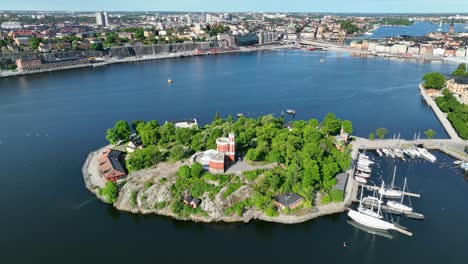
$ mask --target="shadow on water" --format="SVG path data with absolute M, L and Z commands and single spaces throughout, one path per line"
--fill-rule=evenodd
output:
M 114 207 L 113 205 L 109 204 L 107 206 L 107 214 L 114 220 L 119 220 L 121 215 L 121 212 Z

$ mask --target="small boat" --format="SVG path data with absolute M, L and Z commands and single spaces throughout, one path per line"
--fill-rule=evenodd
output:
M 356 181 L 362 184 L 367 184 L 367 180 L 363 178 L 355 176 L 356 177 L 354 177 Z
M 322 63 L 326 61 L 324 59 L 320 59 L 321 64 Z
M 308 51 L 315 51 L 317 49 L 313 47 L 308 49 L 310 50 Z
M 296 114 L 296 110 L 291 109 L 287 109 L 286 112 L 287 114 L 294 115 Z
M 369 159 L 369 156 L 363 153 L 359 153 L 359 156 L 365 158 Z
M 365 164 L 373 164 L 376 163 L 372 161 L 367 159 L 358 158 L 358 162 Z
M 244 114 L 242 113 L 237 113 L 236 115 L 238 118 L 243 117 L 244 117 Z
M 370 178 L 370 174 L 362 172 L 359 172 L 355 173 L 355 176 L 360 177 L 365 179 Z
M 368 173 L 372 172 L 370 171 L 372 170 L 368 167 L 366 167 L 358 165 L 357 168 L 357 170 Z
M 376 151 L 381 158 L 383 155 L 382 151 L 380 149 L 376 149 Z
M 436 157 L 432 154 L 426 149 L 422 147 L 417 147 L 417 151 L 420 153 L 422 157 L 429 161 L 433 163 L 436 161 Z
M 460 165 L 464 162 L 460 160 L 456 160 L 458 161 L 454 161 L 453 164 L 456 165 Z
M 464 170 L 464 171 L 468 171 L 468 162 L 464 162 L 466 163 L 462 163 L 460 166 L 460 168 Z
M 173 80 L 172 79 L 168 79 L 168 84 L 172 84 L 173 82 Z

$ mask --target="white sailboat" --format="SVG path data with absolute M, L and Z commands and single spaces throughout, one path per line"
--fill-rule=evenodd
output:
M 424 158 L 429 161 L 434 163 L 436 161 L 436 157 L 432 154 L 426 149 L 422 147 L 418 147 L 417 150 L 421 155 Z
M 390 200 L 386 202 L 387 206 L 393 209 L 399 210 L 400 211 L 409 212 L 413 211 L 413 208 L 404 204 L 403 203 L 404 198 L 404 194 L 403 192 L 402 194 L 401 201 L 399 202 Z M 403 190 L 404 193 L 405 191 L 407 187 L 407 179 L 405 178 Z
M 378 191 L 378 193 L 388 198 L 400 198 L 402 195 L 401 191 L 397 190 L 394 189 L 394 183 L 396 171 L 396 166 L 395 166 L 392 180 L 391 187 L 389 188 L 385 188 L 383 185 Z
M 376 149 L 376 151 L 381 158 L 383 155 L 382 151 L 380 149 Z
M 360 224 L 371 228 L 385 230 L 391 229 L 395 229 L 395 225 L 392 223 L 387 222 L 381 219 L 381 205 L 379 202 L 377 212 L 372 212 L 371 214 L 368 210 L 358 209 L 358 211 L 351 209 L 349 209 L 348 214 L 349 217 L 353 220 Z M 362 208 L 362 194 L 363 192 L 361 190 L 361 197 L 360 204 L 359 208 Z M 379 200 L 381 200 L 382 196 L 382 194 L 380 198 Z

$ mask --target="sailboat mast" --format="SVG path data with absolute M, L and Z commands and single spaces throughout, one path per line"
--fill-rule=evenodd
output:
M 361 186 L 361 192 L 359 204 L 359 207 L 362 207 L 363 191 L 364 189 L 363 190 L 363 186 Z
M 393 178 L 392 179 L 391 188 L 393 189 L 394 188 L 394 184 L 396 171 L 396 165 L 394 168 Z
M 400 203 L 403 204 L 404 196 L 405 190 L 406 192 L 407 178 L 405 177 L 403 189 L 401 201 Z
M 378 203 L 378 210 L 377 214 L 380 215 L 381 209 L 381 204 L 382 198 L 383 196 L 381 192 Z M 384 181 L 382 181 L 382 190 L 384 187 Z

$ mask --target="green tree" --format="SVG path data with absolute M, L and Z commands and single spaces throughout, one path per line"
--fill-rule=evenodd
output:
M 153 121 L 149 121 L 148 123 L 141 122 L 143 123 L 139 123 L 136 129 L 138 134 L 140 135 L 142 142 L 145 146 L 154 145 L 156 144 L 158 139 L 159 133 L 159 124 L 154 119 Z
M 215 116 L 213 120 L 214 121 L 220 120 L 221 118 L 220 114 L 221 113 L 217 112 L 216 111 Z
M 188 154 L 184 146 L 180 145 L 175 145 L 177 146 L 172 147 L 170 151 L 170 159 L 173 161 L 178 161 L 183 159 L 186 158 L 187 154 Z
M 385 137 L 385 136 L 388 132 L 389 131 L 385 128 L 378 128 L 377 130 L 376 128 L 375 134 L 379 137 L 377 138 L 384 139 Z
M 432 72 L 425 74 L 422 79 L 424 80 L 424 88 L 429 89 L 435 89 L 439 90 L 443 88 L 445 84 L 446 80 L 444 75 L 440 73 L 436 72 Z
M 191 170 L 189 166 L 188 165 L 184 165 L 180 167 L 177 173 L 178 176 L 184 178 L 189 178 L 191 175 Z
M 103 44 L 101 43 L 93 43 L 89 45 L 89 49 L 94 50 L 103 50 Z
M 126 162 L 127 168 L 130 172 L 137 171 L 143 169 L 148 168 L 156 164 L 162 160 L 162 158 L 161 154 L 159 150 L 156 146 L 152 145 L 140 150 L 137 150 L 129 155 L 127 160 Z
M 430 129 L 428 129 L 428 130 L 424 132 L 427 138 L 430 139 L 434 138 L 434 137 L 436 133 L 434 130 Z
M 348 120 L 344 120 L 342 123 L 343 128 L 345 132 L 350 134 L 354 131 L 353 130 L 352 122 Z
M 118 190 L 117 185 L 116 183 L 112 181 L 108 181 L 103 189 L 100 190 L 101 194 L 108 202 L 113 204 L 114 203 L 116 202 L 118 195 Z
M 463 77 L 468 76 L 468 74 L 466 70 L 466 65 L 465 63 L 461 63 L 453 73 L 452 71 L 452 76 Z
M 199 178 L 201 176 L 203 169 L 203 168 L 202 164 L 196 162 L 192 164 L 191 168 L 190 173 L 193 179 L 194 178 Z
M 30 48 L 35 50 L 38 49 L 40 42 L 41 42 L 39 38 L 35 37 L 33 37 L 29 39 L 29 44 Z
M 137 128 L 140 123 L 144 123 L 146 121 L 142 120 L 134 120 L 131 125 L 132 129 L 138 133 Z
M 373 132 L 371 132 L 368 137 L 369 140 L 375 140 L 375 136 Z
M 342 121 L 341 120 L 336 118 L 335 114 L 331 113 L 328 113 L 324 119 L 322 123 L 322 131 L 326 134 L 336 134 L 340 131 L 342 123 Z
M 127 140 L 128 138 L 131 134 L 132 133 L 130 127 L 126 121 L 124 120 L 121 120 L 117 121 L 113 128 L 109 128 L 107 131 L 106 138 L 110 143 L 115 145 L 119 140 Z
M 175 137 L 176 130 L 175 125 L 171 122 L 167 122 L 169 123 L 165 123 L 160 129 L 161 140 L 160 141 L 161 143 L 166 144 L 171 142 L 174 141 Z

